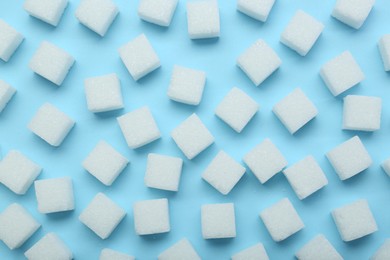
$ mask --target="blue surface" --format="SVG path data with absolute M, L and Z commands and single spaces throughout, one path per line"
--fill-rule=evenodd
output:
M 18 149 L 45 168 L 38 179 L 69 176 L 73 178 L 77 208 L 72 212 L 50 215 L 38 214 L 33 186 L 23 197 L 17 195 L 0 185 L 0 211 L 13 202 L 20 203 L 30 211 L 43 226 L 19 249 L 11 251 L 0 242 L 0 259 L 23 259 L 23 253 L 48 232 L 56 232 L 71 248 L 76 259 L 97 259 L 101 249 L 107 247 L 133 255 L 140 259 L 155 259 L 158 254 L 183 237 L 187 237 L 204 259 L 228 259 L 232 254 L 259 242 L 263 243 L 271 259 L 293 259 L 294 253 L 318 233 L 323 233 L 346 259 L 367 259 L 390 235 L 389 199 L 390 195 L 390 179 L 380 168 L 380 163 L 390 155 L 389 146 L 390 103 L 386 101 L 390 94 L 390 77 L 384 70 L 377 47 L 378 38 L 389 31 L 390 15 L 390 2 L 379 0 L 361 30 L 352 29 L 329 16 L 335 1 L 311 0 L 294 1 L 277 0 L 266 24 L 258 22 L 236 11 L 236 0 L 220 1 L 221 35 L 219 39 L 194 41 L 189 39 L 186 26 L 185 1 L 180 1 L 170 27 L 164 28 L 141 21 L 136 12 L 138 1 L 115 1 L 121 11 L 104 38 L 79 24 L 73 14 L 79 1 L 71 0 L 59 25 L 55 28 L 29 16 L 22 8 L 23 1 L 0 1 L 0 17 L 24 34 L 25 40 L 8 63 L 0 62 L 0 77 L 19 90 L 0 116 L 0 144 L 3 157 L 10 149 Z M 201 173 L 221 148 L 239 161 L 249 150 L 268 136 L 280 149 L 291 164 L 312 153 L 328 176 L 329 185 L 303 201 L 298 200 L 284 176 L 280 173 L 264 185 L 260 184 L 249 170 L 228 196 L 223 196 L 202 180 Z M 382 129 L 371 134 L 341 130 L 342 112 L 342 96 L 333 98 L 319 76 L 320 66 L 345 50 L 350 50 L 366 75 L 366 80 L 346 93 L 383 97 Z M 343 243 L 331 218 L 330 210 L 365 197 L 369 202 L 380 231 L 351 243 Z M 97 192 L 104 192 L 127 211 L 126 216 L 108 240 L 102 240 L 80 222 L 77 217 Z M 341 182 L 323 154 L 357 133 L 375 161 L 369 169 L 347 181 Z M 81 162 L 101 138 L 106 140 L 127 157 L 132 162 L 111 187 L 106 187 L 83 170 Z M 93 114 L 87 110 L 83 84 L 84 78 L 116 72 L 121 80 L 125 109 L 113 113 Z M 50 41 L 66 50 L 75 57 L 76 62 L 62 85 L 58 87 L 33 73 L 28 67 L 28 62 L 42 40 Z M 255 87 L 235 64 L 236 58 L 256 40 L 261 38 L 274 48 L 283 61 L 282 67 L 259 87 Z M 58 149 L 52 147 L 31 133 L 26 126 L 37 110 L 45 102 L 50 102 L 65 112 L 78 123 Z M 115 117 L 144 105 L 150 106 L 162 133 L 161 139 L 138 150 L 128 149 Z M 280 34 L 297 9 L 302 9 L 324 23 L 325 28 L 318 41 L 306 57 L 302 57 L 278 42 Z M 271 111 L 274 104 L 299 85 L 318 108 L 320 114 L 292 137 Z M 143 181 L 147 155 L 151 152 L 179 156 L 185 160 L 179 192 L 175 193 L 145 188 Z M 141 33 L 145 33 L 161 59 L 162 67 L 136 83 L 132 78 L 120 60 L 116 49 Z M 303 230 L 281 243 L 274 243 L 257 214 L 284 197 L 289 197 L 307 226 Z M 171 233 L 155 236 L 136 236 L 133 224 L 132 205 L 135 201 L 163 197 L 170 199 Z M 185 66 L 206 71 L 207 81 L 202 102 L 197 108 L 169 101 L 166 94 L 173 64 Z M 260 110 L 241 134 L 237 134 L 214 115 L 213 111 L 224 96 L 234 86 L 240 87 L 260 104 Z M 197 113 L 216 138 L 215 144 L 192 161 L 186 160 L 170 137 L 170 132 L 193 112 Z M 224 240 L 204 240 L 201 235 L 200 208 L 203 203 L 235 202 L 237 238 Z

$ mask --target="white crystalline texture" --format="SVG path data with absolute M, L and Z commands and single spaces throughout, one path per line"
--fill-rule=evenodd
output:
M 138 8 L 138 13 L 139 17 L 145 21 L 162 26 L 168 27 L 170 24 L 176 8 L 178 0 L 140 0 Z
M 390 71 L 390 34 L 385 34 L 380 40 L 378 44 L 379 49 L 383 63 L 385 71 Z
M 237 3 L 237 10 L 257 20 L 264 22 L 266 21 L 271 10 L 274 4 L 275 0 L 238 0 Z
M 73 259 L 73 255 L 71 251 L 65 243 L 54 233 L 48 233 L 28 250 L 24 254 L 28 260 L 56 260 L 54 259 L 63 260 L 69 260 Z
M 390 178 L 390 158 L 389 158 L 385 160 L 381 165 L 383 169 Z
M 99 260 L 135 260 L 135 257 L 110 249 L 106 248 L 102 250 L 100 256 L 99 255 Z
M 219 37 L 220 33 L 220 24 L 219 9 L 217 0 L 198 0 L 196 1 L 192 0 L 187 2 L 187 15 L 188 31 L 190 39 L 199 39 L 212 38 Z
M 201 260 L 200 256 L 197 253 L 191 244 L 188 240 L 184 238 L 179 241 L 167 249 L 159 255 L 158 256 L 158 260 Z
M 16 89 L 4 81 L 0 79 L 0 114 L 7 104 L 11 99 L 16 92 Z M 1 24 L 1 20 L 0 22 Z
M 386 239 L 384 243 L 381 246 L 374 254 L 370 259 L 371 260 L 386 260 L 390 259 L 390 239 Z
M 332 12 L 332 16 L 342 22 L 356 29 L 358 29 L 362 26 L 372 9 L 375 3 L 375 0 L 337 0 Z
M 201 210 L 201 215 L 202 235 L 204 239 L 213 239 L 228 238 L 232 238 L 236 237 L 235 211 L 233 203 L 224 203 L 222 204 L 212 204 L 202 205 Z
M 320 234 L 315 237 L 303 246 L 296 254 L 297 259 L 300 260 L 314 260 L 312 259 L 321 260 L 343 260 L 343 258 L 326 238 L 324 235 Z
M 16 50 L 23 40 L 24 36 L 4 21 L 4 20 L 0 19 L 0 57 L 3 61 L 7 62 Z
M 24 10 L 32 16 L 54 26 L 57 26 L 68 3 L 68 0 L 26 0 L 23 6 Z
M 139 201 L 134 204 L 133 209 L 135 230 L 138 235 L 149 235 L 170 232 L 170 224 L 169 209 L 168 200 L 165 198 L 159 199 Z
M 255 245 L 241 251 L 242 252 L 237 253 L 230 258 L 233 260 L 269 260 L 269 258 L 263 245 L 264 244 L 259 243 Z

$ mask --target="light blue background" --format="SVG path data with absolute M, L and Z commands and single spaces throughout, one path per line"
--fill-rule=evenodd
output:
M 23 259 L 23 253 L 48 232 L 55 232 L 70 246 L 76 259 L 97 259 L 101 249 L 107 247 L 133 255 L 140 259 L 155 259 L 157 255 L 183 237 L 187 237 L 204 259 L 227 259 L 233 254 L 258 242 L 263 243 L 271 259 L 292 259 L 295 252 L 318 233 L 323 233 L 346 259 L 367 259 L 390 235 L 389 199 L 390 195 L 390 179 L 380 168 L 380 163 L 390 155 L 389 144 L 390 105 L 388 101 L 390 76 L 384 71 L 376 44 L 382 35 L 389 32 L 390 4 L 387 0 L 379 0 L 361 30 L 354 30 L 332 18 L 330 14 L 335 1 L 311 0 L 292 1 L 277 0 L 266 24 L 256 21 L 236 11 L 236 0 L 220 0 L 221 34 L 219 39 L 195 41 L 188 39 L 185 2 L 180 0 L 170 28 L 163 28 L 141 21 L 136 13 L 138 1 L 116 0 L 120 13 L 104 38 L 81 26 L 73 15 L 79 1 L 71 0 L 57 29 L 31 17 L 22 9 L 23 1 L 4 1 L 0 2 L 0 17 L 24 34 L 25 40 L 8 63 L 0 62 L 0 78 L 12 84 L 18 92 L 0 116 L 0 140 L 2 155 L 14 148 L 21 151 L 44 168 L 39 179 L 69 176 L 73 178 L 76 202 L 76 211 L 51 215 L 38 214 L 33 186 L 23 197 L 17 195 L 0 185 L 0 211 L 15 201 L 25 206 L 43 226 L 19 249 L 11 251 L 0 242 L 0 259 Z M 201 173 L 219 150 L 223 149 L 238 161 L 252 148 L 268 136 L 280 149 L 291 164 L 312 153 L 328 176 L 329 185 L 303 201 L 298 200 L 284 176 L 280 173 L 264 185 L 260 184 L 251 172 L 247 173 L 228 196 L 223 196 L 201 179 Z M 346 50 L 350 50 L 366 75 L 366 80 L 346 93 L 383 97 L 382 129 L 371 134 L 341 130 L 342 112 L 342 96 L 334 98 L 323 83 L 318 73 L 322 64 Z M 146 188 L 143 182 L 147 154 L 151 152 L 184 157 L 170 137 L 170 132 L 193 112 L 197 113 L 215 137 L 215 144 L 192 161 L 185 159 L 179 192 L 175 193 Z M 350 243 L 342 242 L 330 214 L 331 210 L 361 198 L 368 200 L 380 230 L 369 236 Z M 126 216 L 108 240 L 102 240 L 77 220 L 79 215 L 97 192 L 104 192 L 128 212 Z M 366 171 L 347 181 L 341 182 L 323 154 L 356 134 L 360 136 L 374 160 L 373 165 Z M 83 83 L 84 78 L 116 72 L 121 80 L 125 108 L 117 112 L 100 115 L 87 111 Z M 132 162 L 111 187 L 106 187 L 82 169 L 81 162 L 101 138 L 106 140 L 127 157 Z M 76 62 L 62 86 L 58 87 L 33 73 L 28 67 L 29 61 L 42 40 L 47 40 L 63 48 L 75 57 Z M 53 148 L 30 132 L 26 126 L 43 102 L 50 102 L 65 112 L 78 123 L 59 148 Z M 235 64 L 236 58 L 255 41 L 262 38 L 280 55 L 283 63 L 279 70 L 258 87 L 254 86 Z M 150 106 L 162 134 L 161 139 L 138 150 L 128 149 L 115 117 L 144 105 Z M 324 23 L 325 28 L 318 41 L 306 57 L 302 57 L 278 42 L 280 34 L 297 9 L 302 9 Z M 299 85 L 319 109 L 318 116 L 292 137 L 271 111 L 274 104 Z M 117 48 L 141 33 L 145 33 L 161 59 L 161 68 L 137 82 L 132 79 L 119 58 Z M 197 108 L 169 101 L 166 94 L 173 64 L 185 66 L 206 71 L 207 81 L 202 102 Z M 234 86 L 240 87 L 260 104 L 260 110 L 241 134 L 237 134 L 214 115 L 213 111 L 224 96 Z M 303 230 L 281 243 L 273 242 L 257 214 L 284 197 L 289 197 L 306 225 Z M 164 197 L 170 199 L 171 233 L 155 236 L 138 236 L 134 232 L 132 206 L 135 201 Z M 204 240 L 201 235 L 200 208 L 203 203 L 235 202 L 237 238 L 224 240 Z

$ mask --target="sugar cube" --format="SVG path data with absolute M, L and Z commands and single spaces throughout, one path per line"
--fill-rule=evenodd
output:
M 259 243 L 255 245 L 243 250 L 242 251 L 237 253 L 230 258 L 233 260 L 269 260 L 269 258 L 262 243 Z
M 187 158 L 190 160 L 197 156 L 200 153 L 212 144 L 214 143 L 214 138 L 212 135 L 196 114 L 194 113 L 185 120 L 171 132 L 171 136 L 177 145 Z
M 20 247 L 36 232 L 40 225 L 31 215 L 24 207 L 16 203 L 13 203 L 6 208 L 0 215 L 0 239 L 12 250 Z
M 158 260 L 201 260 L 200 256 L 197 253 L 191 244 L 188 240 L 184 238 L 179 241 L 167 249 L 159 255 L 158 256 Z
M 250 169 L 262 184 L 268 181 L 272 177 L 279 172 L 285 167 L 287 166 L 287 161 L 277 147 L 273 144 L 271 140 L 267 138 L 262 142 L 256 146 L 244 156 L 243 160 Z
M 259 106 L 256 101 L 239 88 L 233 87 L 228 93 L 216 108 L 215 113 L 218 117 L 231 127 L 237 132 L 240 133 L 249 122 L 259 109 Z
M 101 238 L 104 239 L 108 238 L 121 221 L 125 216 L 126 214 L 125 210 L 120 207 L 108 197 L 102 193 L 98 193 L 80 215 L 79 220 L 89 228 Z
M 0 114 L 7 104 L 11 99 L 16 92 L 16 89 L 4 81 L 2 80 L 0 80 Z M 0 22 L 1 24 L 1 20 Z M 1 43 L 1 39 L 0 41 Z
M 160 138 L 161 134 L 159 129 L 149 108 L 150 107 L 146 106 L 139 108 L 117 118 L 119 125 L 129 147 L 135 149 L 150 143 Z
M 257 87 L 276 70 L 279 68 L 282 62 L 278 55 L 276 53 L 265 41 L 260 39 L 258 40 L 239 56 L 237 60 L 237 64 L 251 80 Z
M 297 88 L 290 93 L 276 104 L 272 109 L 274 113 L 291 134 L 293 134 L 300 129 L 315 117 L 319 113 L 316 107 L 300 88 Z
M 100 256 L 99 255 L 99 260 L 134 260 L 136 259 L 132 256 L 110 249 L 106 248 L 102 250 Z
M 379 229 L 378 228 L 375 220 L 370 210 L 367 200 L 361 199 L 354 202 L 344 206 L 336 209 L 332 211 L 332 216 L 338 230 L 343 241 L 347 242 L 358 239 L 365 236 L 375 232 Z
M 257 20 L 264 22 L 266 21 L 272 8 L 274 4 L 275 0 L 237 0 L 237 10 Z
M 35 134 L 44 140 L 48 143 L 53 146 L 59 146 L 63 141 L 73 127 L 75 123 L 70 117 L 51 104 L 45 103 L 39 108 L 37 112 L 28 125 L 28 128 Z
M 390 259 L 390 239 L 386 239 L 384 243 L 381 246 L 374 254 L 370 259 L 371 260 L 386 260 Z
M 41 239 L 36 243 L 29 249 L 24 254 L 28 260 L 56 259 L 69 260 L 73 259 L 73 254 L 65 243 L 54 233 L 48 233 Z
M 203 173 L 202 178 L 217 190 L 224 195 L 228 194 L 238 182 L 244 174 L 246 170 L 242 165 L 237 162 L 230 156 L 225 152 L 221 150 L 215 157 L 207 167 Z
M 181 158 L 150 153 L 148 156 L 147 161 L 146 171 L 144 180 L 147 187 L 171 191 L 178 191 L 183 161 Z
M 390 158 L 389 158 L 385 160 L 381 165 L 383 169 L 390 178 Z
M 82 0 L 76 10 L 75 15 L 79 22 L 91 30 L 103 37 L 114 20 L 119 12 L 118 8 L 112 0 Z
M 369 154 L 358 136 L 353 137 L 334 148 L 326 154 L 326 156 L 341 180 L 345 180 L 354 176 L 358 174 L 368 168 L 372 164 L 372 160 Z
M 199 39 L 212 38 L 219 37 L 220 33 L 220 24 L 219 9 L 217 0 L 199 0 L 197 1 L 191 1 L 187 2 L 187 15 L 188 31 L 190 39 Z
M 167 94 L 170 99 L 178 102 L 190 105 L 198 105 L 201 101 L 206 80 L 206 72 L 175 65 L 172 74 Z
M 7 62 L 19 46 L 25 37 L 4 21 L 4 20 L 0 19 L 0 57 L 3 61 Z
M 390 34 L 387 34 L 383 36 L 378 43 L 378 45 L 381 56 L 385 71 L 390 71 Z
M 168 200 L 165 198 L 159 199 L 139 201 L 134 204 L 133 209 L 135 230 L 138 235 L 149 235 L 154 234 L 165 233 L 170 231 L 169 209 Z
M 310 260 L 314 259 L 321 260 L 343 260 L 343 258 L 326 238 L 324 235 L 320 234 L 315 237 L 307 243 L 295 254 L 298 260 Z
M 202 235 L 204 239 L 213 239 L 228 238 L 232 238 L 236 237 L 235 211 L 233 203 L 222 203 L 220 204 L 210 204 L 202 205 L 201 210 L 201 215 Z
M 32 16 L 36 18 L 54 26 L 57 26 L 61 18 L 68 3 L 68 0 L 26 0 L 23 6 L 24 10 Z
M 171 22 L 174 13 L 178 2 L 178 0 L 141 0 L 138 7 L 138 13 L 139 17 L 145 21 L 162 26 L 169 26 Z
M 160 60 L 146 36 L 142 34 L 120 47 L 119 50 L 119 54 L 122 61 L 133 78 L 136 81 L 145 76 L 156 69 L 160 67 Z
M 69 211 L 74 209 L 74 199 L 72 179 L 69 177 L 61 177 L 63 178 L 58 178 L 39 180 L 34 182 L 36 196 L 38 204 L 38 211 L 41 213 L 53 213 L 58 212 Z
M 32 161 L 20 152 L 15 150 L 11 150 L 0 162 L 0 182 L 6 186 L 9 189 L 15 193 L 21 195 L 25 194 L 33 182 L 41 172 L 42 168 L 34 162 Z
M 349 95 L 344 98 L 343 115 L 343 129 L 348 130 L 373 131 L 380 130 L 381 118 L 382 101 L 380 97 L 363 96 L 353 95 Z
M 320 75 L 328 88 L 333 95 L 337 96 L 342 93 L 351 88 L 359 83 L 364 80 L 365 76 L 358 64 L 355 60 L 352 55 L 349 51 L 346 51 L 329 61 L 322 67 L 320 71 Z
M 274 241 L 279 242 L 289 237 L 304 228 L 304 224 L 293 206 L 288 198 L 284 198 L 270 207 L 264 210 L 260 213 L 260 217 Z
M 358 30 L 363 24 L 374 6 L 375 0 L 337 0 L 331 15 L 338 20 Z

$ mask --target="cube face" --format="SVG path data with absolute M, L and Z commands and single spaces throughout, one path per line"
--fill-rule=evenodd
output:
M 222 120 L 231 127 L 237 132 L 240 133 L 249 122 L 259 109 L 259 105 L 248 95 L 244 92 L 238 88 L 234 87 L 224 98 L 215 110 L 215 114 Z
M 258 40 L 243 53 L 239 56 L 237 60 L 237 64 L 251 80 L 257 87 L 276 70 L 279 68 L 282 62 L 274 50 L 263 40 Z
M 7 104 L 11 99 L 16 92 L 16 89 L 14 88 L 3 80 L 0 80 L 0 114 Z M 1 20 L 0 22 L 1 24 Z
M 237 10 L 257 20 L 264 22 L 266 21 L 271 10 L 274 4 L 275 0 L 238 0 L 237 3 Z
M 381 165 L 383 169 L 390 178 L 390 158 L 389 158 L 385 160 Z
M 374 254 L 370 259 L 371 260 L 385 260 L 389 258 L 390 254 L 390 239 L 386 239 L 384 243 L 382 245 Z
M 142 34 L 137 37 L 126 44 L 119 48 L 119 54 L 122 61 L 131 75 L 135 81 L 145 76 L 156 69 L 160 67 L 160 62 L 159 58 L 154 50 L 152 46 L 144 34 Z
M 332 211 L 332 216 L 338 230 L 343 241 L 347 242 L 358 239 L 365 236 L 375 232 L 379 229 L 378 228 L 375 219 L 371 212 L 367 200 L 357 200 L 357 201 L 336 209 Z
M 68 3 L 68 0 L 26 0 L 23 6 L 24 10 L 32 16 L 36 18 L 54 26 L 57 26 Z
M 100 256 L 99 255 L 99 260 L 134 260 L 136 259 L 132 256 L 116 251 L 106 248 L 102 250 Z
M 318 111 L 314 104 L 308 98 L 300 88 L 297 88 L 289 94 L 276 104 L 273 108 L 274 113 L 291 134 L 293 134 L 314 118 L 318 113 Z
M 69 260 L 73 259 L 73 254 L 63 241 L 54 233 L 48 233 L 28 250 L 24 254 L 29 260 L 50 259 L 58 259 Z
M 374 6 L 375 0 L 337 0 L 337 1 L 332 12 L 332 16 L 338 20 L 358 30 L 363 24 L 371 11 L 372 7 Z
M 390 71 L 390 34 L 385 34 L 380 40 L 378 44 L 379 49 L 384 67 L 385 71 Z
M 0 57 L 3 61 L 7 62 L 19 46 L 25 37 L 4 21 L 0 18 Z
M 190 39 L 199 39 L 212 38 L 219 37 L 220 33 L 220 21 L 218 3 L 216 0 L 201 0 L 199 1 L 193 1 L 187 2 L 187 13 L 188 31 Z
M 141 19 L 148 22 L 162 26 L 169 26 L 171 22 L 174 13 L 178 2 L 178 0 L 141 0 L 138 7 L 138 14 Z
M 336 250 L 326 238 L 321 234 L 315 237 L 302 247 L 296 254 L 297 259 L 302 260 L 309 260 L 313 259 L 326 260 L 332 259 L 333 260 L 343 260 L 343 258 Z
M 203 205 L 201 208 L 202 235 L 204 239 L 213 239 L 228 238 L 232 238 L 236 237 L 235 212 L 233 203 L 226 203 L 222 204 L 211 204 Z
M 236 254 L 231 257 L 232 260 L 246 260 L 250 259 L 265 260 L 269 260 L 269 258 L 267 254 L 263 245 L 264 244 L 259 243 L 255 245 L 243 250 L 240 252 Z
M 201 260 L 200 256 L 197 253 L 191 244 L 188 240 L 184 238 L 179 241 L 172 246 L 167 249 L 158 256 L 158 260 L 184 260 L 182 259 L 189 260 Z
M 135 203 L 133 207 L 134 220 L 135 230 L 138 235 L 149 235 L 154 234 L 165 233 L 170 231 L 169 208 L 168 204 L 168 200 L 164 198 L 165 199 L 160 199 L 140 201 Z

